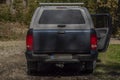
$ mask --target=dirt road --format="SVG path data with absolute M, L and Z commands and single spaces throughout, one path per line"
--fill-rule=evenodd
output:
M 26 71 L 26 61 L 24 53 L 25 51 L 25 42 L 23 41 L 13 41 L 1 42 L 0 40 L 0 80 L 120 80 L 120 73 L 116 74 L 104 73 L 104 71 L 100 71 L 98 70 L 93 73 L 94 74 L 88 75 L 74 76 L 64 77 L 58 78 L 60 77 L 35 77 L 27 76 Z M 108 66 L 103 65 L 105 64 L 100 63 L 98 67 L 99 68 L 104 68 Z
M 110 44 L 120 44 L 120 40 L 112 38 L 111 37 Z

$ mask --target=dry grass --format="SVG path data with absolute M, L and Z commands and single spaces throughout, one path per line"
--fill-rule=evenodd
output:
M 25 39 L 26 34 L 28 26 L 23 24 L 17 23 L 18 22 L 14 23 L 10 23 L 8 22 L 6 23 L 0 22 L 0 40 L 20 40 Z

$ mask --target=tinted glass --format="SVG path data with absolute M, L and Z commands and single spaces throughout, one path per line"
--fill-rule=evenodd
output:
M 104 28 L 108 27 L 108 16 L 106 15 L 92 15 L 93 23 L 94 21 L 94 26 L 97 28 Z
M 80 10 L 44 10 L 39 21 L 39 24 L 85 24 L 85 21 L 82 15 Z

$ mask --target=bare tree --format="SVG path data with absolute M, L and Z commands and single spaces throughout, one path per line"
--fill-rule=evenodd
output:
M 120 13 L 120 0 L 118 0 L 118 7 L 117 12 Z
M 118 7 L 117 12 L 118 20 L 120 20 L 120 4 L 120 0 L 118 2 Z M 118 22 L 118 26 L 120 29 L 120 21 Z
M 23 5 L 25 9 L 28 5 L 28 0 L 23 0 Z
M 10 0 L 10 10 L 11 14 L 15 14 L 16 11 L 13 4 L 14 2 L 14 0 Z
M 9 5 L 11 4 L 11 0 L 6 0 L 6 4 Z

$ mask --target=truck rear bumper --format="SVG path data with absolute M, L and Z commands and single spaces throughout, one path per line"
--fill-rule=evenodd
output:
M 75 63 L 73 62 L 77 63 L 75 62 L 87 61 L 91 61 L 96 60 L 98 55 L 97 51 L 92 51 L 92 53 L 90 54 L 78 54 L 72 55 L 72 58 L 61 59 L 53 58 L 54 57 L 48 54 L 42 54 L 36 55 L 31 52 L 28 51 L 24 54 L 26 54 L 26 57 L 27 61 L 34 61 L 45 62 L 56 63 L 60 63 L 58 62 L 63 63 Z

